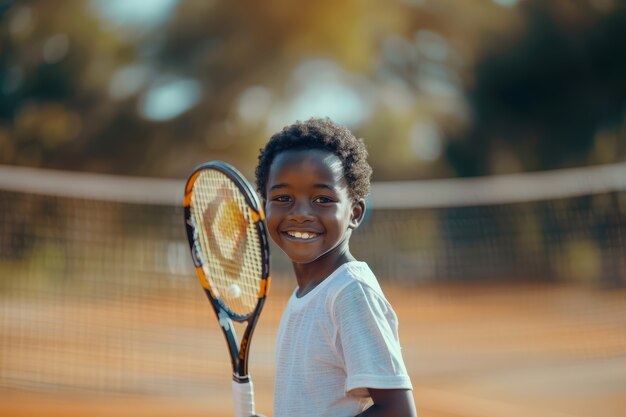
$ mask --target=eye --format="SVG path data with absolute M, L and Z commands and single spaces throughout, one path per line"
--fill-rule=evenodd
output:
M 334 201 L 334 200 L 328 197 L 324 196 L 319 196 L 321 197 L 317 197 L 314 201 L 315 203 L 324 204 L 333 203 Z
M 279 195 L 274 197 L 273 198 L 272 196 L 271 201 L 282 202 L 288 202 L 291 200 L 289 196 L 285 195 Z

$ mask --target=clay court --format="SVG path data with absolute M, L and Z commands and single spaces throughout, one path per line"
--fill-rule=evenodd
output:
M 420 417 L 623 417 L 626 409 L 626 305 L 623 191 L 608 194 L 479 206 L 375 209 L 354 238 L 354 255 L 370 264 L 399 317 L 403 353 L 414 387 L 415 400 Z M 4 191 L 0 196 L 14 205 L 2 225 L 0 272 L 0 417 L 205 416 L 232 416 L 231 369 L 224 339 L 191 264 L 178 193 L 175 204 L 144 204 L 123 200 L 104 201 L 83 197 L 81 188 L 73 197 Z M 252 340 L 250 362 L 258 412 L 272 417 L 275 338 L 281 313 L 294 284 L 290 262 L 273 249 L 271 291 Z M 103 178 L 106 189 L 121 188 L 129 181 Z M 37 185 L 52 174 L 36 176 Z
M 421 417 L 621 417 L 626 407 L 626 292 L 601 290 L 582 286 L 534 284 L 494 285 L 454 285 L 424 285 L 407 288 L 384 287 L 400 318 L 404 356 L 412 378 L 416 403 Z M 138 299 L 134 306 L 101 301 L 92 305 L 51 302 L 28 306 L 28 299 L 4 299 L 5 311 L 16 313 L 2 321 L 1 379 L 5 387 L 0 394 L 0 415 L 13 417 L 48 416 L 212 416 L 232 416 L 229 379 L 230 370 L 225 344 L 199 291 L 193 300 L 173 297 Z M 272 416 L 273 341 L 279 316 L 286 299 L 286 291 L 275 291 L 268 302 L 253 341 L 251 368 L 256 390 L 257 412 Z

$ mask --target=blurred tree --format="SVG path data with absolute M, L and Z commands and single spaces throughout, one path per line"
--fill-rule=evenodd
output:
M 89 149 L 101 125 L 107 123 L 106 111 L 106 85 L 111 69 L 124 59 L 124 54 L 128 52 L 128 45 L 115 34 L 104 30 L 84 1 L 60 0 L 53 3 L 41 1 L 15 2 L 1 15 L 0 34 L 0 86 L 0 162 L 13 164 L 77 169 L 86 168 L 94 156 Z
M 208 3 L 189 1 L 180 2 L 176 16 L 170 20 L 163 33 L 163 43 L 155 58 L 160 71 L 177 73 L 199 78 L 204 91 L 203 97 L 197 106 L 181 118 L 185 123 L 186 140 L 174 152 L 179 163 L 173 169 L 179 172 L 209 157 L 228 160 L 242 167 L 245 172 L 252 172 L 260 148 L 275 128 L 271 126 L 272 110 L 288 105 L 293 86 L 289 82 L 299 65 L 311 58 L 328 59 L 355 72 L 367 72 L 375 58 L 377 43 L 372 41 L 381 32 L 388 32 L 396 24 L 401 23 L 396 9 L 374 4 L 366 9 L 362 0 L 353 0 L 338 2 L 328 0 L 304 3 L 281 0 L 270 0 L 262 2 L 249 1 L 239 2 L 220 1 Z M 255 91 L 266 98 L 252 103 L 253 111 L 263 116 L 251 124 L 241 118 L 242 98 Z
M 609 162 L 623 151 L 614 127 L 623 125 L 624 93 L 624 56 L 617 51 L 624 38 L 624 8 L 616 3 L 587 0 L 583 3 L 524 1 L 516 7 L 504 7 L 490 1 L 470 3 L 459 0 L 376 2 L 365 0 L 298 2 L 283 0 L 229 2 L 221 1 L 170 0 L 163 19 L 147 26 L 105 20 L 101 9 L 131 6 L 132 0 L 0 1 L 0 163 L 129 174 L 184 177 L 192 166 L 207 159 L 225 159 L 251 174 L 258 150 L 271 133 L 310 110 L 303 103 L 360 113 L 351 128 L 368 142 L 377 180 L 487 174 L 513 170 L 543 169 L 592 162 Z M 477 56 L 479 47 L 487 51 Z
M 516 39 L 494 39 L 475 66 L 475 79 L 467 94 L 473 111 L 473 124 L 469 130 L 450 141 L 446 150 L 447 156 L 459 175 L 472 176 L 526 170 L 541 170 L 584 165 L 594 162 L 605 163 L 621 161 L 625 155 L 623 146 L 626 102 L 626 57 L 622 47 L 626 42 L 626 5 L 618 2 L 576 2 L 560 1 L 556 2 L 529 1 L 522 3 L 528 26 Z M 612 152 L 594 160 L 593 151 L 597 135 L 608 130 L 616 132 L 612 137 Z M 599 4 L 608 6 L 599 8 Z

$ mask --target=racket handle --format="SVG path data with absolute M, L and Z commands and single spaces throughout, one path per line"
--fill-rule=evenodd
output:
M 253 385 L 251 380 L 245 383 L 239 383 L 235 381 L 232 381 L 232 389 L 233 393 L 235 417 L 250 417 L 255 415 L 254 398 Z

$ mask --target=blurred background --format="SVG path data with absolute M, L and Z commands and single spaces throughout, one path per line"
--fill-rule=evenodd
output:
M 227 349 L 194 273 L 185 240 L 181 205 L 184 180 L 196 164 L 219 158 L 233 164 L 252 180 L 259 150 L 272 134 L 296 120 L 325 116 L 349 127 L 368 147 L 374 172 L 368 217 L 353 239 L 353 252 L 371 265 L 399 316 L 403 350 L 421 417 L 619 417 L 626 408 L 626 4 L 619 0 L 425 0 L 292 2 L 281 0 L 227 2 L 220 0 L 0 0 L 0 416 L 109 416 L 232 415 Z M 288 295 L 295 285 L 288 261 L 275 249 L 272 254 L 273 288 L 252 345 L 251 371 L 257 387 L 258 412 L 272 416 L 274 334 Z

